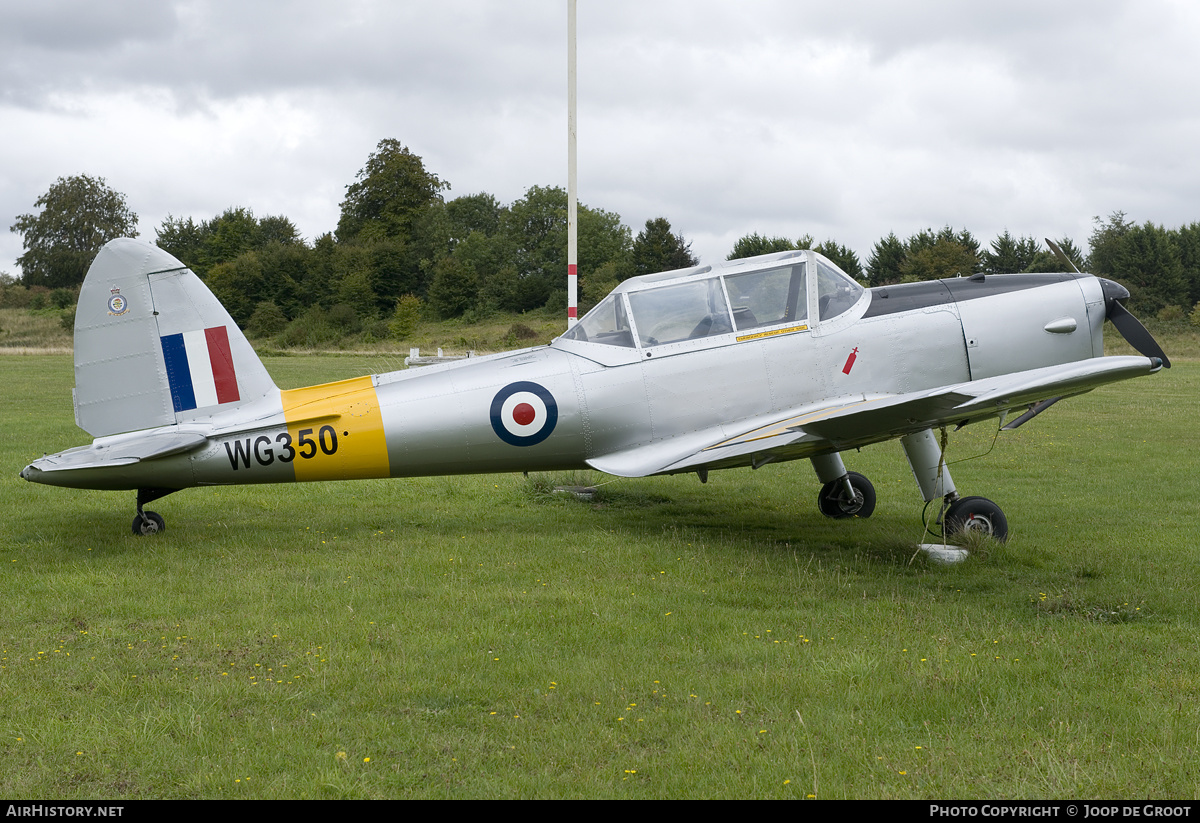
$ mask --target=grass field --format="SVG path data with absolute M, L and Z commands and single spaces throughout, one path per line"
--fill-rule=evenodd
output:
M 1200 781 L 1200 650 L 1195 586 L 1200 524 L 1195 437 L 1200 363 L 1182 359 L 1170 372 L 1105 388 L 1061 404 L 992 446 L 995 430 L 980 424 L 952 436 L 948 454 L 960 491 L 994 498 L 1008 513 L 1013 538 L 954 567 L 933 566 L 913 551 L 922 536 L 920 499 L 899 445 L 891 443 L 846 456 L 848 466 L 874 479 L 880 504 L 868 521 L 828 521 L 816 512 L 816 478 L 807 462 L 714 473 L 706 486 L 689 477 L 608 482 L 594 503 L 542 493 L 543 483 L 517 475 L 189 490 L 154 503 L 169 528 L 150 540 L 130 535 L 134 494 L 61 490 L 26 484 L 16 474 L 32 457 L 89 441 L 72 423 L 69 355 L 0 358 L 0 758 L 0 797 L 21 798 L 745 797 L 750 798 L 1196 798 Z M 395 357 L 268 357 L 267 367 L 288 388 L 395 367 Z

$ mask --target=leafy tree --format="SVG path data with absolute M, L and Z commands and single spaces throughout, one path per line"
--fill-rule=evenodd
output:
M 369 318 L 377 314 L 377 296 L 371 285 L 369 273 L 361 268 L 349 273 L 340 281 L 334 305 L 331 309 L 331 321 L 346 327 L 356 326 L 358 318 Z M 340 312 L 333 311 L 340 306 L 352 308 L 354 319 L 342 322 L 346 315 L 344 309 Z
M 183 262 L 204 279 L 212 268 L 223 263 L 230 263 L 243 253 L 260 250 L 271 244 L 303 246 L 298 230 L 290 220 L 283 216 L 271 216 L 256 218 L 252 210 L 244 207 L 229 207 L 221 214 L 209 220 L 197 223 L 190 217 L 186 219 L 168 216 L 156 231 L 156 244 Z
M 1195 222 L 1171 231 L 1171 237 L 1179 252 L 1181 262 L 1184 272 L 1184 276 L 1188 284 L 1188 300 L 1187 305 L 1194 305 L 1200 301 L 1200 223 Z
M 493 270 L 476 272 L 478 287 L 478 294 L 476 307 L 480 312 L 485 314 L 498 310 L 508 310 L 512 307 L 521 305 L 521 276 L 513 264 L 505 264 Z M 582 278 L 582 282 L 586 283 L 588 278 Z
M 956 240 L 945 237 L 941 237 L 934 240 L 931 245 L 920 244 L 916 251 L 909 251 L 901 268 L 902 282 L 910 282 L 972 275 L 978 264 L 978 259 L 974 251 L 968 246 Z
M 1035 263 L 1042 246 L 1033 238 L 1028 237 L 1014 238 L 1007 229 L 992 242 L 989 249 L 980 252 L 979 261 L 983 272 L 990 274 L 1023 272 Z
M 957 232 L 948 225 L 936 232 L 931 229 L 922 230 L 911 236 L 904 244 L 905 255 L 900 267 L 900 282 L 909 282 L 958 276 L 969 276 L 979 270 L 979 243 L 966 229 Z
M 473 231 L 456 245 L 452 256 L 475 272 L 478 298 L 474 307 L 484 314 L 517 304 L 516 291 L 520 277 L 513 262 L 515 258 L 513 244 L 505 234 L 486 235 L 480 231 Z
M 327 233 L 314 240 L 302 280 L 299 283 L 301 293 L 304 295 L 306 304 L 310 304 L 328 299 L 335 290 L 338 277 L 340 248 L 334 239 L 332 233 Z
M 137 215 L 128 208 L 125 196 L 110 188 L 103 179 L 80 175 L 58 179 L 34 204 L 41 209 L 41 213 L 19 215 L 9 230 L 23 234 L 25 253 L 17 259 L 23 270 L 22 282 L 27 286 L 72 287 L 81 284 L 93 259 L 104 244 L 119 237 L 136 235 Z
M 1125 213 L 1121 211 L 1114 211 L 1105 222 L 1098 215 L 1093 218 L 1093 231 L 1089 239 L 1089 271 L 1109 277 L 1115 271 L 1123 238 L 1134 225 L 1133 221 L 1127 221 Z
M 470 265 L 451 255 L 437 262 L 434 268 L 434 276 L 429 289 L 429 304 L 443 318 L 457 317 L 475 304 L 478 288 L 476 273 Z
M 579 310 L 581 316 L 592 309 L 612 291 L 621 281 L 622 272 L 617 263 L 611 261 L 579 278 Z
M 206 233 L 202 223 L 197 223 L 191 218 L 177 218 L 169 214 L 156 231 L 156 244 L 202 276 L 206 269 L 201 262 L 207 256 L 204 248 Z
M 688 268 L 698 265 L 698 260 L 690 251 L 690 242 L 685 240 L 682 235 L 673 233 L 669 221 L 663 217 L 646 220 L 645 227 L 634 240 L 632 246 L 632 274 L 641 275 L 662 271 Z
M 1115 279 L 1130 290 L 1129 308 L 1138 313 L 1155 314 L 1168 306 L 1188 305 L 1189 288 L 1179 248 L 1167 230 L 1148 222 L 1140 226 L 1126 220 L 1123 212 L 1113 212 L 1106 224 L 1096 217 L 1092 236 L 1090 261 L 1093 274 Z
M 261 290 L 257 297 L 259 301 L 269 301 L 281 308 L 286 317 L 297 317 L 312 300 L 304 291 L 302 284 L 306 278 L 312 253 L 303 243 L 271 241 L 266 245 L 252 253 L 256 254 L 261 266 Z
M 396 140 L 389 138 L 381 141 L 357 175 L 358 181 L 348 186 L 336 233 L 338 241 L 344 242 L 356 239 L 370 241 L 388 238 L 407 238 L 419 213 L 432 204 L 442 202 L 441 192 L 451 185 L 425 169 L 422 159 Z
M 483 192 L 475 194 L 462 196 L 446 203 L 445 210 L 449 226 L 449 234 L 452 242 L 456 243 L 464 239 L 473 232 L 478 232 L 487 237 L 497 234 L 500 230 L 505 209 L 493 195 Z
M 793 250 L 799 247 L 791 240 L 784 237 L 768 237 L 755 233 L 739 238 L 726 259 L 730 260 L 741 259 L 775 252 Z
M 239 326 L 245 328 L 260 301 L 267 299 L 263 285 L 263 269 L 262 262 L 257 252 L 252 251 L 238 256 L 234 260 L 217 264 L 210 270 L 205 281 L 207 285 Z
M 864 275 L 862 267 L 857 255 L 853 250 L 832 240 L 828 240 L 810 248 L 829 259 L 847 274 L 856 279 L 862 279 Z
M 864 275 L 862 266 L 855 252 L 831 239 L 817 244 L 811 234 L 804 234 L 795 241 L 784 237 L 769 237 L 754 233 L 740 238 L 726 259 L 733 260 L 784 251 L 811 249 L 828 258 L 853 277 L 860 278 Z
M 540 279 L 561 274 L 565 281 L 567 240 L 566 235 L 566 216 L 567 202 L 566 193 L 562 188 L 533 186 L 526 193 L 525 197 L 513 202 L 510 206 L 504 228 L 505 233 L 513 243 L 517 267 L 523 278 Z
M 876 243 L 868 260 L 867 271 L 867 281 L 872 287 L 899 282 L 903 275 L 902 269 L 907 253 L 905 244 L 892 232 L 886 237 Z
M 1070 238 L 1065 237 L 1057 240 L 1056 242 L 1060 249 L 1076 267 L 1082 271 L 1086 269 L 1087 265 L 1087 258 L 1079 248 L 1074 243 Z
M 1028 272 L 1053 272 L 1072 271 L 1071 266 L 1059 259 L 1058 255 L 1047 249 L 1040 249 L 1031 262 L 1023 271 Z M 1055 241 L 1059 248 L 1077 270 L 1082 271 L 1086 270 L 1087 261 L 1085 256 L 1070 238 L 1064 237 Z
M 520 312 L 545 305 L 554 291 L 562 291 L 564 297 L 567 272 L 567 193 L 563 188 L 534 186 L 528 190 L 525 197 L 512 203 L 505 214 L 502 228 L 503 242 L 512 262 L 498 271 L 515 272 L 517 279 L 513 284 L 491 283 L 490 292 L 505 296 L 501 308 Z M 619 215 L 580 204 L 578 208 L 579 275 L 582 279 L 608 263 L 615 263 L 622 280 L 630 275 L 631 231 L 621 223 Z
M 579 276 L 586 276 L 609 264 L 615 265 L 621 280 L 628 278 L 631 273 L 632 234 L 630 229 L 622 223 L 617 213 L 580 204 L 578 208 Z M 558 281 L 565 294 L 566 276 L 565 261 Z M 566 257 L 566 246 L 564 241 L 563 250 L 564 261 Z

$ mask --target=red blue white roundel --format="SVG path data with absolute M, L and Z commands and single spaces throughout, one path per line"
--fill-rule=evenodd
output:
M 490 419 L 493 430 L 502 441 L 515 446 L 532 446 L 544 441 L 554 430 L 558 417 L 557 403 L 549 391 L 540 385 L 532 382 L 523 381 L 512 383 L 502 389 L 495 395 L 490 408 Z

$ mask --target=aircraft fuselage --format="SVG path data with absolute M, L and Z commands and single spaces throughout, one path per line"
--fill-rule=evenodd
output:
M 841 408 L 857 399 L 903 394 L 1100 356 L 1104 301 L 1099 280 L 1088 275 L 1061 274 L 963 278 L 865 290 L 845 309 L 822 319 L 815 288 L 807 317 L 739 328 L 661 343 L 652 337 L 621 346 L 563 337 L 548 346 L 270 394 L 227 411 L 219 405 L 169 426 L 97 438 L 94 444 L 36 461 L 22 473 L 27 479 L 55 485 L 109 489 L 172 488 L 212 485 L 598 468 L 618 474 L 662 473 L 641 470 L 659 454 L 711 447 L 714 432 L 731 438 L 799 409 Z M 800 443 L 774 457 L 792 459 L 887 439 L 928 426 L 928 422 L 898 423 L 839 442 Z M 170 434 L 195 434 L 199 447 L 118 462 L 105 459 L 129 444 Z M 752 445 L 688 464 L 686 470 L 759 464 Z M 621 455 L 635 455 L 638 463 L 623 463 Z

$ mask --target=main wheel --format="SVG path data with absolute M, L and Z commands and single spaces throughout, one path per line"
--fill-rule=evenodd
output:
M 944 528 L 947 535 L 968 531 L 979 531 L 985 533 L 1002 542 L 1006 540 L 1008 535 L 1008 525 L 1004 512 L 993 502 L 983 497 L 973 496 L 959 499 L 950 505 L 944 516 Z
M 873 512 L 876 504 L 876 494 L 872 484 L 863 474 L 848 471 L 847 476 L 854 491 L 854 498 L 846 499 L 844 485 L 841 479 L 835 480 L 823 485 L 818 496 L 818 508 L 825 516 L 837 519 L 852 517 L 868 518 Z
M 152 511 L 144 511 L 134 516 L 132 524 L 132 531 L 134 535 L 141 536 L 147 536 L 155 534 L 165 530 L 165 521 L 160 515 Z

